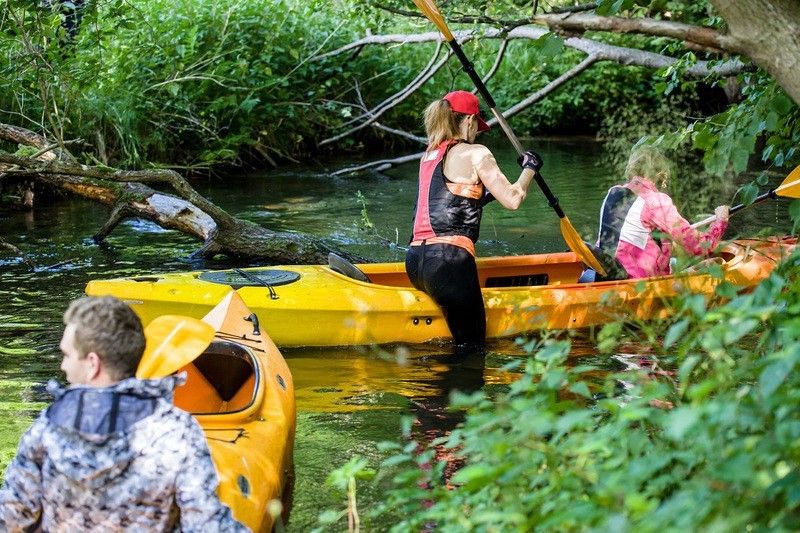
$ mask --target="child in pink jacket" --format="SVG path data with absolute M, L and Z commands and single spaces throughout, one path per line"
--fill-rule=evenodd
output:
M 655 148 L 645 146 L 635 149 L 630 156 L 626 169 L 627 183 L 612 187 L 603 202 L 600 219 L 600 232 L 596 245 L 619 261 L 631 278 L 638 278 L 670 274 L 670 259 L 673 240 L 693 255 L 706 255 L 717 246 L 728 224 L 729 206 L 718 206 L 715 211 L 716 219 L 705 233 L 698 232 L 679 214 L 670 196 L 658 190 L 657 182 L 664 188 L 669 178 L 669 163 L 665 156 Z

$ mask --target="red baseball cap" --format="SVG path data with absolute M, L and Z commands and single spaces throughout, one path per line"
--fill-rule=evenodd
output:
M 468 115 L 477 115 L 478 125 L 478 131 L 486 131 L 491 128 L 483 119 L 480 114 L 479 100 L 475 95 L 467 91 L 460 90 L 448 93 L 443 99 L 449 102 L 451 109 L 456 112 Z

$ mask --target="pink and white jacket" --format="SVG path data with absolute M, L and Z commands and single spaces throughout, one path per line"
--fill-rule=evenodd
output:
M 658 190 L 652 182 L 642 177 L 635 177 L 623 185 L 614 186 L 609 190 L 601 208 L 600 229 L 597 246 L 616 257 L 632 278 L 666 275 L 670 273 L 671 240 L 675 242 L 694 255 L 705 255 L 714 249 L 719 242 L 727 226 L 727 221 L 715 220 L 705 233 L 698 232 L 679 214 L 670 196 Z M 661 239 L 653 235 L 654 230 L 669 238 Z

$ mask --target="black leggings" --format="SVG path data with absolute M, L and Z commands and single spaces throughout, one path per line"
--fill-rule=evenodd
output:
M 406 255 L 406 270 L 410 280 L 415 287 L 429 295 L 441 307 L 451 333 L 458 347 L 473 348 L 484 346 L 486 331 L 486 322 L 483 298 L 481 293 L 475 259 L 469 252 L 458 246 L 446 244 L 424 244 L 419 246 L 410 246 Z

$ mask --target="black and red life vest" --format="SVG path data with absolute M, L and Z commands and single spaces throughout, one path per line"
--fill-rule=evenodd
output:
M 411 241 L 425 240 L 437 237 L 462 235 L 467 237 L 474 243 L 478 239 L 483 206 L 485 202 L 483 195 L 485 189 L 481 182 L 479 186 L 482 192 L 480 198 L 473 198 L 452 193 L 448 187 L 449 181 L 444 174 L 443 168 L 446 155 L 450 148 L 461 141 L 449 140 L 440 144 L 437 148 L 426 152 L 420 163 L 418 195 L 415 209 L 413 231 Z

